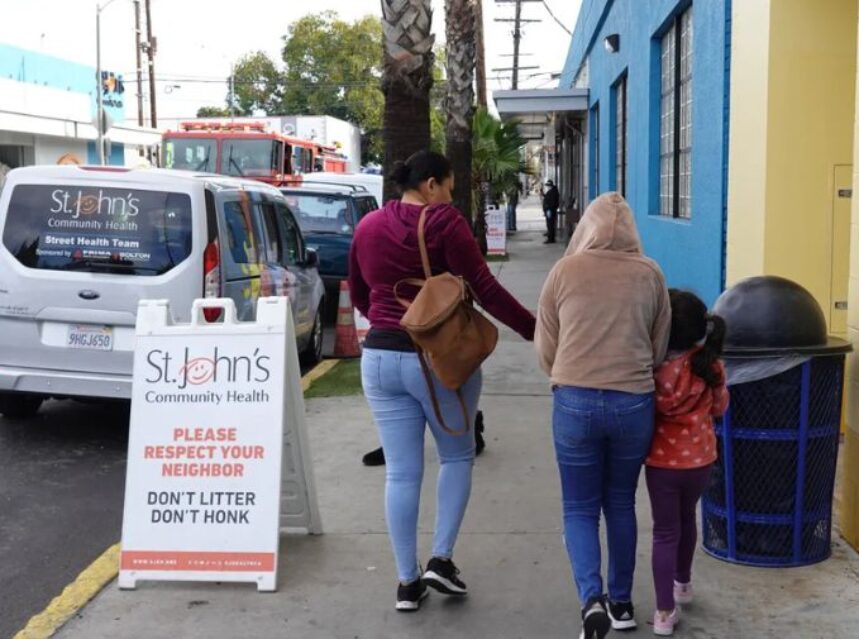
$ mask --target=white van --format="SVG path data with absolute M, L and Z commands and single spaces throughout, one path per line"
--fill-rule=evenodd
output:
M 0 195 L 0 413 L 16 419 L 34 414 L 46 397 L 130 398 L 136 310 L 140 299 L 169 299 L 176 321 L 189 322 L 192 303 L 198 297 L 229 297 L 235 301 L 240 319 L 252 321 L 259 296 L 288 295 L 292 302 L 299 348 L 308 363 L 321 357 L 324 287 L 317 271 L 318 256 L 305 248 L 301 232 L 281 193 L 261 182 L 177 171 L 107 167 L 47 166 L 11 170 Z M 207 311 L 208 320 L 217 322 L 218 309 Z
M 331 184 L 341 186 L 362 188 L 368 192 L 373 196 L 380 207 L 383 205 L 383 177 L 380 175 L 357 173 L 316 172 L 303 175 L 301 179 L 301 183 L 311 187 L 315 185 L 326 184 Z

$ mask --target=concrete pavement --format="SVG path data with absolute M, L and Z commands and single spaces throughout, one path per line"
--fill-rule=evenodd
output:
M 121 592 L 112 583 L 58 633 L 57 637 L 88 639 L 287 637 L 304 639 L 577 638 L 579 614 L 567 556 L 562 543 L 559 489 L 552 447 L 549 386 L 535 364 L 532 347 L 504 328 L 498 350 L 487 364 L 481 407 L 486 416 L 488 449 L 477 461 L 472 499 L 455 556 L 471 592 L 467 600 L 451 601 L 433 592 L 421 612 L 407 616 L 394 611 L 396 580 L 383 517 L 384 470 L 361 467 L 360 456 L 378 442 L 363 397 L 308 401 L 308 424 L 325 535 L 317 537 L 283 537 L 279 592 L 259 595 L 251 585 L 143 583 L 136 592 Z M 676 636 L 700 639 L 854 638 L 859 627 L 859 558 L 836 538 L 833 559 L 814 567 L 785 570 L 743 568 L 715 560 L 699 552 L 696 562 L 697 603 L 689 611 Z M 503 283 L 533 309 L 546 273 L 563 251 L 562 246 L 545 247 L 538 232 L 519 232 L 511 242 L 511 261 L 493 265 Z M 638 504 L 640 535 L 635 593 L 640 628 L 631 637 L 653 636 L 647 623 L 654 603 L 649 569 L 650 519 L 648 503 L 642 480 Z M 426 562 L 434 513 L 435 455 L 428 441 L 420 545 Z

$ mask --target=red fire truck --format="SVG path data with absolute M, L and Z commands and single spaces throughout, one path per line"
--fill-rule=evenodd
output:
M 181 123 L 178 130 L 166 132 L 163 137 L 163 149 L 164 167 L 252 178 L 277 186 L 296 183 L 303 175 L 317 171 L 346 172 L 346 158 L 338 153 L 336 148 L 321 145 L 316 142 L 283 135 L 269 129 L 261 122 L 238 122 L 190 121 Z

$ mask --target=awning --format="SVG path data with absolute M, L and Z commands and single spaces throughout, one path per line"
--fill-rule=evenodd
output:
M 551 122 L 554 115 L 575 112 L 586 113 L 588 109 L 589 93 L 588 89 L 546 89 L 544 90 L 517 90 L 495 91 L 493 97 L 499 114 L 503 120 L 515 118 L 520 122 L 520 132 L 526 140 L 543 140 L 545 128 Z
M 130 124 L 115 124 L 107 131 L 106 136 L 111 142 L 137 146 L 152 146 L 160 143 L 161 139 L 161 133 L 156 129 Z

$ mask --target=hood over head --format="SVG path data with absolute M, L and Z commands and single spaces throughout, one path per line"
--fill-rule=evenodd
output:
M 619 193 L 609 192 L 598 197 L 589 205 L 577 226 L 566 252 L 568 256 L 592 250 L 614 251 L 631 254 L 642 254 L 641 242 L 632 212 L 626 201 Z

